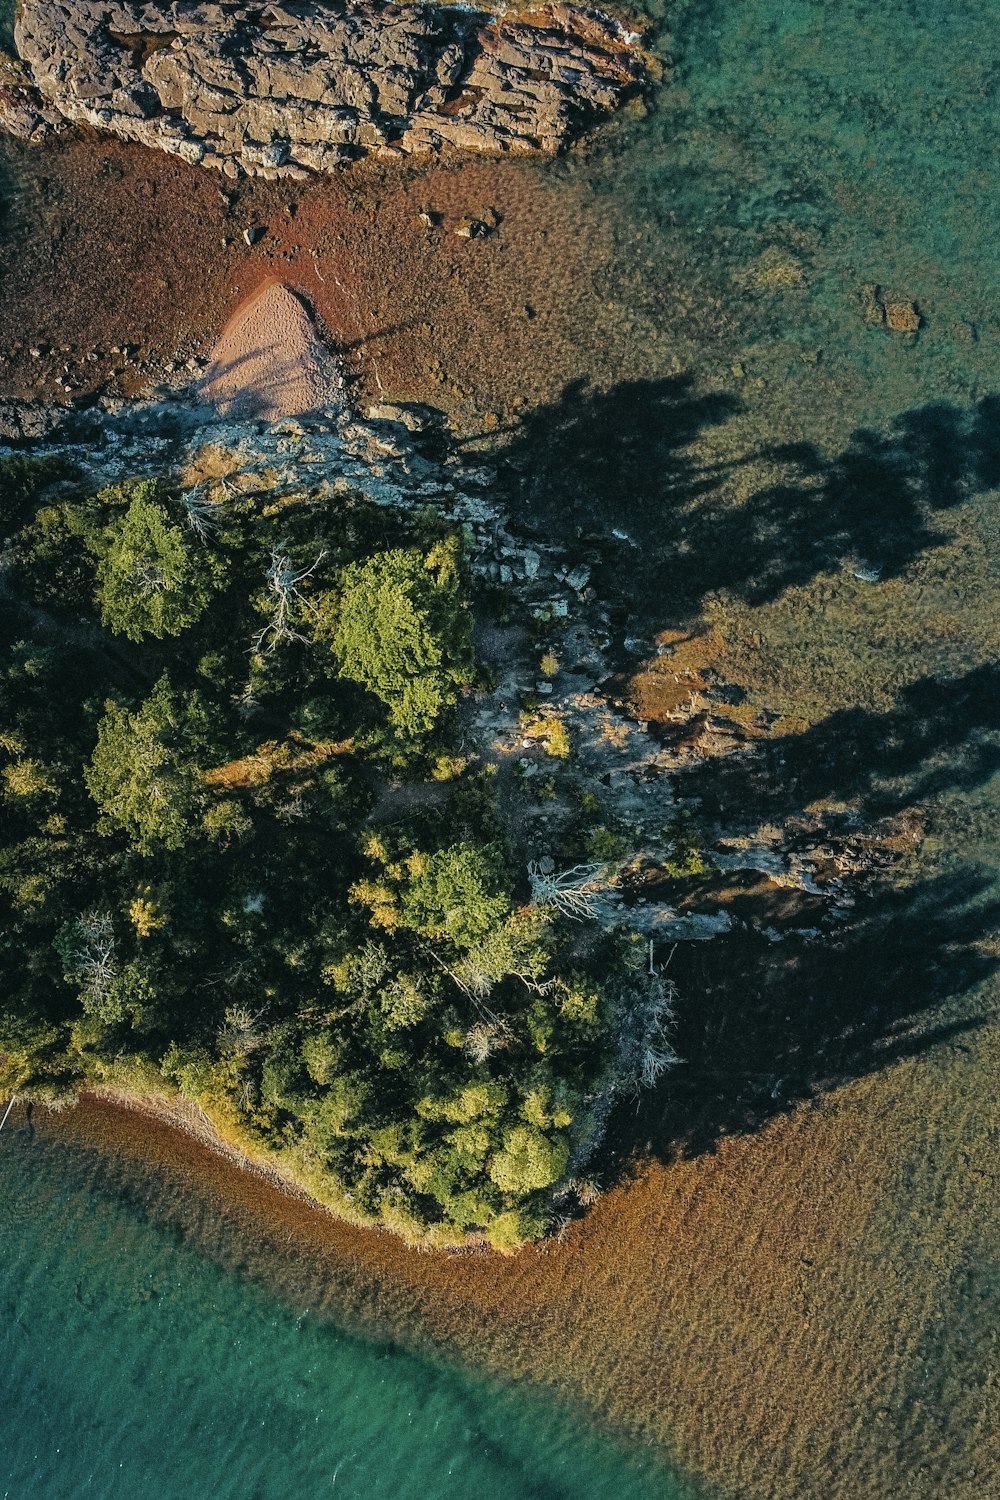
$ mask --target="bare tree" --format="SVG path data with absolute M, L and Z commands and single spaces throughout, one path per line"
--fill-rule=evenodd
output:
M 599 914 L 598 895 L 607 882 L 602 878 L 601 867 L 594 865 L 577 865 L 560 872 L 544 873 L 539 862 L 532 860 L 527 869 L 533 901 L 539 906 L 550 906 L 572 920 L 595 919 Z
M 217 515 L 222 503 L 210 495 L 204 480 L 182 493 L 179 498 L 188 524 L 201 541 L 206 541 L 217 529 Z
M 254 639 L 253 650 L 259 651 L 266 648 L 268 652 L 273 651 L 282 640 L 304 641 L 308 638 L 294 627 L 293 620 L 303 610 L 315 616 L 318 608 L 301 589 L 301 584 L 314 573 L 326 555 L 324 550 L 308 568 L 296 570 L 280 544 L 272 550 L 266 578 L 268 621 Z
M 99 1009 L 107 997 L 118 972 L 115 940 L 111 913 L 94 911 L 81 916 L 75 925 L 76 946 L 71 950 L 70 960 L 83 985 L 83 998 L 92 1008 Z
M 239 1056 L 246 1056 L 260 1045 L 261 1039 L 257 1028 L 264 1012 L 252 1012 L 248 1007 L 238 1005 L 227 1008 L 223 1023 L 218 1032 L 219 1043 L 223 1051 Z

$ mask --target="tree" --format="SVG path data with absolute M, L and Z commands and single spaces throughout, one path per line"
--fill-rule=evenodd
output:
M 105 529 L 98 540 L 97 582 L 102 621 L 114 632 L 139 642 L 146 634 L 159 638 L 180 634 L 201 616 L 212 594 L 215 580 L 160 501 L 161 489 L 155 481 L 140 481 L 126 488 L 132 499 L 121 521 Z
M 190 757 L 189 719 L 197 720 L 205 709 L 196 693 L 179 700 L 172 692 L 165 674 L 139 709 L 133 713 L 110 700 L 98 729 L 98 740 L 90 763 L 84 772 L 87 788 L 103 814 L 103 832 L 119 829 L 127 833 L 140 852 L 150 852 L 154 847 L 177 849 L 188 839 L 197 794 L 196 771 Z
M 506 1132 L 502 1149 L 492 1160 L 489 1170 L 491 1179 L 504 1192 L 516 1196 L 547 1187 L 556 1182 L 566 1168 L 569 1152 L 568 1142 L 564 1139 L 552 1139 L 530 1125 L 515 1125 Z
M 345 569 L 333 630 L 333 646 L 342 676 L 364 685 L 388 706 L 391 725 L 402 737 L 417 741 L 435 729 L 445 710 L 456 702 L 458 689 L 470 680 L 472 660 L 469 616 L 461 595 L 458 541 L 437 544 L 427 555 L 415 548 L 386 551 Z

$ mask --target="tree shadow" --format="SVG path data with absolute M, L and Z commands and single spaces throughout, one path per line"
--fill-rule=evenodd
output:
M 1000 397 L 992 394 L 967 411 L 939 402 L 908 412 L 881 431 L 859 430 L 834 457 L 809 444 L 775 446 L 713 461 L 704 451 L 735 452 L 736 444 L 704 440 L 742 413 L 738 398 L 699 394 L 689 378 L 626 382 L 605 393 L 576 383 L 513 434 L 500 466 L 506 501 L 519 528 L 591 556 L 598 594 L 618 607 L 635 635 L 689 621 L 717 591 L 757 606 L 842 565 L 872 579 L 901 575 L 924 551 L 950 539 L 947 515 L 977 491 L 1000 485 Z M 727 936 L 677 945 L 670 967 L 681 997 L 675 1046 L 683 1062 L 654 1092 L 621 1101 L 595 1171 L 614 1178 L 639 1154 L 670 1159 L 711 1149 L 726 1133 L 754 1130 L 800 1101 L 932 1050 L 962 1049 L 992 1004 L 982 988 L 1000 963 L 993 938 L 1000 924 L 1000 898 L 988 872 L 968 865 L 906 885 L 886 870 L 876 841 L 855 909 L 847 921 L 823 916 L 819 938 L 794 933 L 778 943 L 739 921 Z M 970 791 L 1000 771 L 1000 667 L 990 663 L 955 678 L 928 677 L 905 689 L 889 712 L 843 709 L 805 732 L 758 742 L 746 753 L 694 762 L 673 775 L 675 796 L 700 803 L 699 819 L 727 832 L 786 824 L 790 848 L 806 852 L 824 837 L 804 809 L 832 803 L 824 822 L 860 833 L 874 821 L 949 793 Z
M 610 1128 L 601 1168 L 614 1177 L 640 1152 L 669 1160 L 711 1149 L 727 1133 L 753 1131 L 800 1101 L 934 1049 L 955 1049 L 996 1010 L 982 985 L 1000 969 L 1000 885 L 992 872 L 966 863 L 909 885 L 893 879 L 892 860 L 874 833 L 873 820 L 900 814 L 950 793 L 971 792 L 1000 772 L 1000 667 L 990 663 L 956 678 L 924 678 L 902 692 L 898 706 L 884 714 L 857 709 L 836 712 L 810 730 L 758 744 L 751 754 L 703 762 L 675 773 L 675 794 L 701 801 L 700 818 L 728 833 L 786 821 L 785 851 L 808 853 L 823 836 L 802 809 L 831 802 L 823 822 L 872 842 L 868 873 L 850 917 L 824 915 L 819 936 L 793 933 L 777 944 L 738 920 L 734 930 L 709 942 L 677 944 L 669 969 L 681 996 L 675 1045 L 682 1062 L 653 1094 L 622 1103 Z
M 797 1103 L 934 1049 L 967 1050 L 965 1039 L 985 1021 L 989 1003 L 974 990 L 997 971 L 1000 959 L 983 941 L 1000 923 L 996 888 L 984 873 L 967 869 L 900 890 L 885 884 L 865 898 L 863 918 L 818 942 L 793 938 L 777 946 L 746 930 L 703 944 L 680 945 L 671 968 L 682 995 L 698 999 L 681 1007 L 675 1043 L 683 1062 L 654 1092 L 622 1103 L 610 1127 L 601 1168 L 616 1176 L 636 1153 L 674 1160 L 713 1149 L 723 1135 L 756 1130 Z
M 558 401 L 527 416 L 502 456 L 501 481 L 512 516 L 522 528 L 556 538 L 563 546 L 598 545 L 601 551 L 599 589 L 662 624 L 665 608 L 676 619 L 697 610 L 708 594 L 724 590 L 752 604 L 762 603 L 848 560 L 882 578 L 899 574 L 925 549 L 948 539 L 934 518 L 962 502 L 974 488 L 1000 484 L 1000 397 L 991 394 L 968 412 L 940 402 L 906 413 L 882 432 L 858 430 L 842 453 L 831 458 L 808 442 L 757 449 L 752 456 L 706 462 L 693 447 L 705 431 L 728 423 L 744 409 L 737 396 L 697 393 L 690 376 L 631 381 L 600 392 L 579 381 L 566 387 Z M 780 480 L 754 487 L 738 503 L 725 486 L 752 463 L 781 472 Z
M 895 707 L 883 713 L 860 708 L 840 709 L 805 731 L 756 742 L 751 754 L 696 762 L 674 774 L 678 797 L 699 799 L 703 815 L 730 826 L 748 813 L 758 825 L 792 817 L 810 804 L 856 802 L 867 817 L 884 817 L 952 791 L 972 791 L 1000 771 L 1000 665 L 989 662 L 955 678 L 926 677 L 903 689 Z
M 739 921 L 730 933 L 707 942 L 678 943 L 669 968 L 681 997 L 674 1045 L 683 1062 L 652 1094 L 623 1102 L 613 1119 L 600 1168 L 613 1178 L 639 1153 L 671 1160 L 709 1150 L 726 1134 L 753 1131 L 798 1102 L 932 1050 L 965 1050 L 965 1037 L 995 1013 L 995 1000 L 982 987 L 1000 968 L 1000 884 L 992 871 L 967 863 L 906 885 L 892 875 L 893 854 L 881 844 L 873 820 L 905 813 L 937 797 L 976 790 L 1000 771 L 1000 667 L 990 663 L 956 678 L 924 678 L 904 691 L 897 706 L 884 714 L 857 709 L 836 712 L 810 730 L 758 744 L 749 755 L 706 761 L 675 773 L 676 795 L 701 801 L 699 817 L 727 833 L 786 822 L 785 852 L 807 854 L 824 836 L 802 809 L 819 804 L 825 824 L 870 842 L 869 869 L 849 917 L 824 915 L 819 936 L 793 933 L 778 943 Z

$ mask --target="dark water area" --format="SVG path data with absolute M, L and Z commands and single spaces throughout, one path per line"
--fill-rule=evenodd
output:
M 151 1221 L 136 1204 L 102 1185 L 87 1154 L 32 1138 L 22 1125 L 0 1140 L 0 1298 L 5 1391 L 0 1429 L 0 1487 L 13 1500 L 74 1500 L 80 1496 L 149 1496 L 151 1500 L 178 1500 L 195 1495 L 283 1500 L 311 1496 L 523 1500 L 696 1500 L 657 1463 L 581 1431 L 579 1423 L 546 1402 L 386 1345 L 352 1337 L 323 1316 L 213 1262 L 173 1227 Z

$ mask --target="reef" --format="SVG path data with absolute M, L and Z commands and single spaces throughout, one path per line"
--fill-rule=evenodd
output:
M 191 163 L 215 166 L 232 178 L 244 173 L 273 177 L 323 173 L 361 155 L 422 156 L 448 148 L 486 153 L 550 153 L 640 91 L 649 77 L 648 61 L 636 45 L 638 38 L 610 18 L 582 9 L 554 4 L 514 19 L 451 7 L 369 3 L 342 6 L 299 0 L 285 4 L 119 3 L 85 0 L 69 5 L 47 0 L 23 0 L 14 37 L 26 84 L 0 99 L 0 121 L 22 136 L 37 137 L 57 117 L 169 152 Z

